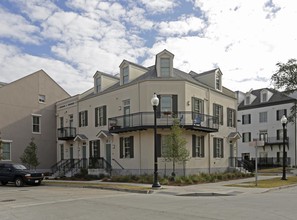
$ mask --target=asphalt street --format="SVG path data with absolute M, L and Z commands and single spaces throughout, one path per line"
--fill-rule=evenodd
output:
M 166 220 L 187 219 L 267 219 L 271 220 L 276 219 L 296 219 L 297 213 L 296 205 L 297 201 L 297 187 L 292 187 L 270 191 L 262 193 L 240 193 L 230 196 L 198 196 L 194 195 L 180 196 L 158 192 L 151 194 L 143 194 L 105 190 L 98 189 L 80 188 L 46 186 L 32 187 L 28 186 L 20 188 L 9 186 L 0 186 L 0 220 L 31 220 L 37 219 L 56 220 L 71 219 L 75 220 L 98 219 L 115 219 L 128 220 L 135 219 L 139 220 L 150 219 L 162 219 Z

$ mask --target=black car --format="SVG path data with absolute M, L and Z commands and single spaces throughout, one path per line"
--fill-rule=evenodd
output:
M 36 185 L 40 185 L 40 184 L 44 177 L 43 173 L 35 172 L 33 172 L 27 169 L 24 165 L 20 164 L 2 163 L 0 163 L 0 181 L 2 185 L 6 185 L 8 182 L 12 182 L 17 186 L 19 187 L 24 185 L 25 184 Z

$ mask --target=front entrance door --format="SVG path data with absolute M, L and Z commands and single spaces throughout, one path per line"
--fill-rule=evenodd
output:
M 111 145 L 112 144 L 108 143 L 106 145 L 106 159 L 109 164 L 111 164 Z

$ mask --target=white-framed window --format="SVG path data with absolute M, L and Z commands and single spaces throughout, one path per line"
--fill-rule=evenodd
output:
M 280 109 L 282 110 L 277 110 L 276 113 L 276 120 L 279 121 L 282 117 L 283 115 L 287 116 L 287 109 Z
M 267 121 L 267 112 L 260 112 L 259 115 L 259 123 L 266 123 Z
M 101 90 L 101 77 L 97 77 L 95 80 L 95 89 L 96 93 L 100 92 Z
M 160 58 L 160 72 L 162 77 L 169 77 L 170 75 L 170 58 Z
M 242 115 L 242 124 L 251 124 L 251 114 L 245 114 L 247 115 Z
M 167 147 L 167 146 L 169 135 L 162 135 L 161 138 L 161 153 L 162 157 L 164 155 L 166 155 Z
M 259 132 L 259 138 L 262 142 L 263 141 L 267 142 L 268 138 L 268 134 L 267 130 L 262 130 L 260 131 Z
M 251 142 L 251 132 L 245 132 L 243 133 L 242 134 L 242 142 Z
M 102 107 L 95 108 L 95 127 L 100 126 L 105 126 L 107 124 L 106 120 L 107 122 L 106 117 L 106 106 L 100 106 Z
M 213 106 L 213 116 L 217 118 L 218 119 L 218 123 L 221 125 L 223 125 L 223 106 L 214 103 Z
M 267 92 L 263 92 L 261 98 L 262 98 L 262 102 L 267 102 L 267 98 L 268 96 Z
M 123 84 L 125 84 L 129 82 L 129 67 L 127 66 L 123 68 Z
M 227 126 L 230 127 L 236 127 L 236 111 L 234 109 L 228 108 L 227 109 Z
M 39 103 L 45 103 L 46 99 L 46 96 L 44 95 L 39 94 Z
M 2 160 L 5 161 L 10 161 L 11 159 L 11 144 L 10 140 L 9 142 L 2 140 L 2 150 L 1 148 Z
M 41 115 L 32 115 L 32 132 L 35 133 L 41 133 Z
M 172 112 L 172 95 L 162 95 L 161 98 L 160 102 L 161 108 L 161 112 Z
M 121 137 L 120 140 L 120 158 L 134 158 L 134 141 L 133 136 L 129 136 L 131 137 Z
M 87 111 L 83 111 L 79 112 L 79 127 L 83 127 L 88 126 L 88 111 L 86 110 Z
M 248 105 L 250 105 L 250 100 L 251 100 L 250 96 L 246 96 L 245 100 L 245 104 Z
M 213 157 L 216 158 L 224 158 L 224 151 L 223 138 L 214 138 L 213 141 Z
M 194 114 L 203 114 L 204 112 L 204 101 L 201 99 L 193 97 L 192 100 L 192 110 Z
M 197 157 L 201 158 L 205 157 L 204 140 L 204 136 L 200 136 L 192 135 L 192 157 Z
M 221 90 L 221 74 L 220 73 L 216 73 L 215 78 L 216 82 L 215 83 L 216 86 L 214 87 L 218 90 Z

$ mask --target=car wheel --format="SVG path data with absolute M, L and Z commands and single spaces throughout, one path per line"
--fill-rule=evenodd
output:
M 1 181 L 2 186 L 3 185 L 7 185 L 8 181 Z
M 20 187 L 22 187 L 24 184 L 23 179 L 21 177 L 17 177 L 15 180 L 15 186 Z

